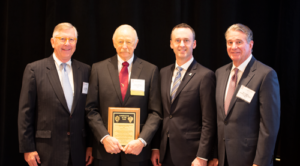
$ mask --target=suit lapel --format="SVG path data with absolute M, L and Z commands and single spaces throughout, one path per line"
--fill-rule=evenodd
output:
M 227 115 L 228 115 L 229 115 L 232 110 L 233 107 L 237 99 L 236 95 L 239 90 L 241 86 L 242 85 L 247 86 L 247 85 L 253 77 L 254 76 L 254 72 L 256 69 L 256 65 L 254 65 L 255 59 L 253 56 L 251 60 L 249 63 L 245 69 L 245 70 L 235 90 L 231 101 L 229 106 Z M 227 118 L 228 116 L 226 116 L 226 117 Z
M 179 86 L 174 98 L 174 102 L 175 101 L 177 97 L 186 85 L 194 75 L 197 67 L 196 66 L 196 62 L 195 59 L 187 70 L 182 80 L 182 81 Z
M 171 87 L 170 87 L 172 83 L 172 78 L 175 67 L 175 63 L 174 66 L 173 64 L 167 74 L 167 77 L 166 86 L 165 86 L 167 90 L 167 95 L 166 93 L 167 97 L 167 101 L 169 106 L 171 106 L 171 99 L 170 95 Z M 170 110 L 168 108 L 168 110 L 170 114 Z
M 122 102 L 122 98 L 120 86 L 119 80 L 118 65 L 117 55 L 113 56 L 110 60 L 110 63 L 108 65 L 108 69 L 114 86 L 118 97 L 121 104 Z
M 66 101 L 61 84 L 58 76 L 58 72 L 56 68 L 54 60 L 52 56 L 51 55 L 48 59 L 48 63 L 47 63 L 46 67 L 48 70 L 47 75 L 51 85 L 57 97 L 67 112 L 69 112 Z
M 71 115 L 72 115 L 75 109 L 78 102 L 77 102 L 81 92 L 81 87 L 80 89 L 81 85 L 82 75 L 78 65 L 75 60 L 74 62 L 73 60 L 72 65 L 73 76 L 74 88 L 74 94 L 73 103 L 71 111 Z
M 124 100 L 123 104 L 122 102 L 123 106 L 124 106 L 130 96 L 130 88 L 131 82 L 130 80 L 133 79 L 138 79 L 143 67 L 142 62 L 140 59 L 135 56 L 134 55 L 134 59 L 132 63 L 131 75 L 129 79 L 129 82 L 128 86 Z

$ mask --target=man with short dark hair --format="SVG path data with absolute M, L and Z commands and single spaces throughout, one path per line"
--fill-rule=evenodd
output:
M 85 104 L 88 85 L 88 81 L 90 73 L 90 66 L 87 65 L 71 58 L 76 49 L 77 37 L 77 30 L 71 23 L 60 23 L 55 27 L 51 41 L 54 52 L 50 57 L 28 64 L 24 72 L 19 104 L 19 115 L 18 119 L 19 139 L 19 144 L 20 152 L 24 153 L 24 157 L 29 166 L 35 166 L 39 165 L 44 166 L 77 166 L 90 165 L 93 159 L 91 147 L 87 148 L 86 143 L 88 133 L 85 120 Z
M 195 32 L 189 25 L 183 23 L 174 27 L 171 34 L 170 46 L 173 50 L 175 54 L 176 60 L 175 64 L 170 65 L 160 70 L 161 80 L 161 93 L 164 117 L 163 122 L 161 136 L 156 138 L 160 143 L 153 145 L 152 155 L 151 159 L 154 166 L 160 165 L 160 163 L 164 166 L 185 166 L 189 165 L 196 166 L 206 166 L 211 154 L 216 130 L 215 103 L 215 77 L 214 73 L 194 60 L 193 51 L 196 47 Z
M 233 62 L 220 68 L 216 72 L 217 85 L 216 90 L 217 118 L 218 128 L 218 150 L 219 166 L 251 166 L 273 166 L 273 155 L 280 122 L 280 102 L 279 85 L 277 75 L 273 69 L 257 60 L 252 56 L 253 40 L 253 35 L 251 29 L 242 24 L 234 24 L 228 28 L 225 34 L 227 49 L 227 53 Z

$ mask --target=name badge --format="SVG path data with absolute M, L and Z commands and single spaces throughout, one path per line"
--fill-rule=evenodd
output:
M 131 82 L 130 93 L 131 95 L 140 96 L 144 96 L 145 94 L 144 95 L 145 89 L 145 80 L 143 79 L 131 79 L 131 80 L 130 84 Z
M 88 89 L 89 83 L 85 82 L 83 82 L 82 93 L 83 94 L 87 94 L 88 93 Z
M 236 96 L 241 99 L 247 102 L 248 103 L 250 103 L 255 93 L 256 92 L 248 88 L 243 85 L 242 85 L 238 92 Z

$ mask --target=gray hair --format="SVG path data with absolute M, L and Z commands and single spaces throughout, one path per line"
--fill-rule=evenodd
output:
M 244 33 L 247 37 L 247 42 L 249 43 L 252 39 L 253 41 L 253 34 L 250 28 L 245 25 L 238 23 L 236 24 L 234 24 L 229 27 L 225 33 L 225 38 L 226 38 L 229 32 L 232 31 L 239 31 Z
M 119 29 L 127 27 L 127 28 L 131 28 L 134 32 L 136 37 L 135 40 L 135 44 L 137 42 L 138 38 L 138 36 L 136 30 L 131 26 L 127 24 L 122 24 L 124 25 L 120 25 L 115 31 L 112 38 L 114 40 L 116 36 L 116 33 Z
M 75 32 L 75 36 L 78 37 L 78 33 L 76 28 L 70 23 L 66 22 L 62 23 L 61 23 L 55 26 L 53 33 L 52 38 L 56 37 L 60 31 L 64 30 L 68 30 L 69 29 L 74 28 Z

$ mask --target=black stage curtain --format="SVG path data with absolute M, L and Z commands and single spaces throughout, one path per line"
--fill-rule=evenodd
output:
M 255 58 L 272 67 L 277 71 L 281 88 L 282 115 L 280 131 L 277 143 L 276 156 L 280 156 L 282 166 L 295 164 L 299 153 L 299 126 L 297 121 L 300 116 L 300 111 L 297 106 L 300 99 L 299 47 L 300 41 L 300 0 L 263 0 L 255 1 L 231 0 L 98 0 L 1 0 L 0 5 L 1 16 L 0 37 L 1 64 L 0 69 L 1 78 L 0 85 L 1 90 L 0 99 L 1 114 L 0 125 L 0 165 L 5 166 L 9 165 L 26 166 L 23 155 L 18 152 L 18 135 L 17 122 L 19 97 L 23 72 L 26 64 L 52 55 L 53 50 L 50 44 L 50 40 L 55 25 L 62 22 L 69 22 L 76 26 L 79 33 L 77 48 L 73 58 L 91 65 L 114 55 L 115 51 L 112 42 L 112 36 L 115 29 L 122 24 L 130 24 L 136 29 L 139 37 L 139 43 L 136 50 L 135 55 L 152 63 L 161 68 L 175 62 L 175 57 L 169 45 L 170 35 L 172 28 L 179 23 L 184 22 L 192 26 L 196 33 L 197 47 L 194 51 L 194 57 L 200 63 L 214 71 L 218 68 L 230 62 L 226 49 L 224 34 L 227 28 L 234 23 L 242 23 L 249 26 L 253 30 L 254 36 L 254 45 L 253 54 Z

